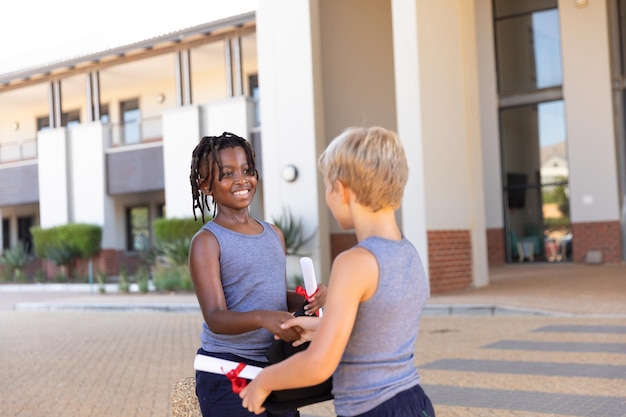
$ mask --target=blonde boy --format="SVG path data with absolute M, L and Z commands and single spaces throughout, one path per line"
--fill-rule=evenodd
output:
M 408 167 L 403 148 L 396 134 L 381 127 L 348 129 L 332 141 L 319 158 L 319 167 L 324 177 L 326 202 L 341 229 L 355 229 L 358 244 L 335 258 L 331 269 L 324 318 L 297 317 L 283 324 L 284 328 L 299 327 L 302 333 L 296 344 L 312 341 L 307 349 L 278 364 L 266 368 L 240 393 L 243 407 L 258 414 L 264 410 L 262 404 L 271 391 L 313 385 L 323 381 L 332 375 L 335 410 L 338 416 L 355 416 L 434 417 L 433 405 L 420 386 L 420 379 L 413 358 L 420 316 L 427 298 L 428 287 L 423 267 L 416 249 L 403 235 L 396 222 L 395 212 L 400 206 L 408 175 Z

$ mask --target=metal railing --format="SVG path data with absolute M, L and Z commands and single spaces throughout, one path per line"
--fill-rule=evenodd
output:
M 162 141 L 162 118 L 158 115 L 157 117 L 145 118 L 118 124 L 111 124 L 105 125 L 105 143 L 108 148 L 140 144 L 150 142 Z
M 37 139 L 28 139 L 30 140 L 0 143 L 0 163 L 16 162 L 24 160 L 37 159 Z

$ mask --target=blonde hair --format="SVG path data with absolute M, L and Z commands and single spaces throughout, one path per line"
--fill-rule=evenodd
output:
M 339 181 L 353 192 L 358 203 L 369 208 L 374 212 L 386 207 L 399 208 L 408 176 L 408 166 L 404 150 L 396 134 L 381 127 L 359 128 L 353 127 L 347 129 L 333 140 L 319 157 L 318 166 L 324 177 L 334 189 L 335 181 Z

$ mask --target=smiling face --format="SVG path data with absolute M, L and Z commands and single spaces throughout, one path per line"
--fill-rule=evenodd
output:
M 250 168 L 245 151 L 241 146 L 222 148 L 218 153 L 222 168 L 220 173 L 217 162 L 214 163 L 215 174 L 213 178 L 212 189 L 210 194 L 217 205 L 220 209 L 227 208 L 238 210 L 248 208 L 252 201 L 256 191 L 257 183 L 256 172 Z M 205 193 L 209 189 L 205 179 L 200 187 Z M 208 171 L 207 167 L 203 167 L 202 172 L 203 178 L 207 178 Z

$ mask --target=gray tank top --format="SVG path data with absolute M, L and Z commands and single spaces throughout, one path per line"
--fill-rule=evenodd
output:
M 394 241 L 372 236 L 356 245 L 369 250 L 377 259 L 379 271 L 379 281 L 377 290 L 371 298 L 359 305 L 354 327 L 342 358 L 333 376 L 333 389 L 335 410 L 338 415 L 352 416 L 364 413 L 396 395 L 420 383 L 418 372 L 414 364 L 414 353 L 420 317 L 427 298 L 427 279 L 419 256 L 414 246 L 407 240 Z
M 269 223 L 258 221 L 263 227 L 262 233 L 254 235 L 241 234 L 223 227 L 211 221 L 205 224 L 203 228 L 213 233 L 219 243 L 220 251 L 220 271 L 226 303 L 229 310 L 243 312 L 257 310 L 287 311 L 285 274 L 286 268 L 286 259 L 281 241 L 278 235 Z M 267 362 L 265 352 L 273 341 L 273 335 L 264 328 L 237 335 L 215 334 L 209 328 L 204 322 L 201 337 L 202 348 L 209 353 L 230 353 L 253 360 Z

